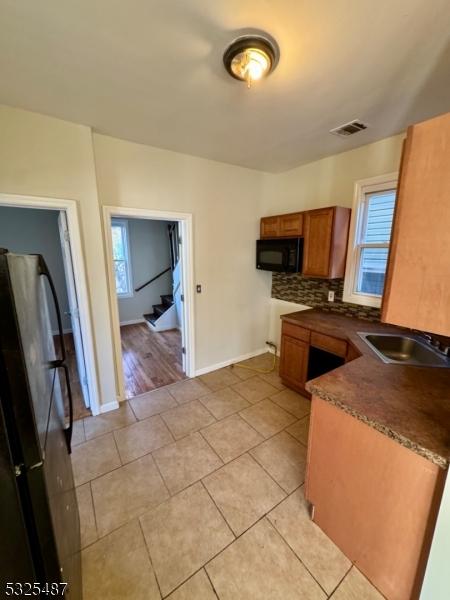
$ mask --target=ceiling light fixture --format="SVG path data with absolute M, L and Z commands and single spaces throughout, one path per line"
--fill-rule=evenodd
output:
M 265 77 L 274 70 L 278 62 L 279 56 L 279 50 L 276 42 L 263 35 L 254 35 L 245 35 L 236 39 L 226 50 L 223 57 L 224 66 L 229 74 L 236 79 L 246 82 L 248 89 L 256 81 Z

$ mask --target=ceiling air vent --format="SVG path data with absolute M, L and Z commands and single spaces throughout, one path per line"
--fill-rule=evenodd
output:
M 331 130 L 330 129 L 330 133 L 342 137 L 346 137 L 356 133 L 363 130 L 367 129 L 367 125 L 358 120 L 354 120 Z

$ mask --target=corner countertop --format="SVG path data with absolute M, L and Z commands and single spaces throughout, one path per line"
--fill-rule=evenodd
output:
M 442 468 L 447 470 L 450 460 L 450 369 L 410 366 L 384 363 L 357 334 L 357 332 L 377 332 L 384 333 L 402 331 L 396 327 L 311 309 L 281 316 L 282 320 L 299 325 L 311 330 L 348 341 L 361 356 L 326 374 L 307 382 L 306 388 L 311 394 L 331 403 Z

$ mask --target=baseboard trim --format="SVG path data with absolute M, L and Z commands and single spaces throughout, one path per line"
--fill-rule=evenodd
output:
M 249 353 L 241 355 L 225 361 L 204 367 L 195 371 L 195 376 L 200 376 L 215 370 L 226 367 L 232 364 L 258 356 L 265 353 L 269 351 L 269 347 L 264 347 Z
M 117 401 L 113 401 L 100 405 L 100 414 L 106 413 L 108 412 L 119 408 L 119 402 Z
M 120 326 L 130 325 L 135 324 L 144 323 L 146 322 L 144 318 L 138 318 L 140 319 L 136 319 L 120 322 Z

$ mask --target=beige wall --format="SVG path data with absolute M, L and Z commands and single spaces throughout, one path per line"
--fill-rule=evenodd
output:
M 202 284 L 202 295 L 195 295 L 196 369 L 202 369 L 263 348 L 270 329 L 270 297 L 271 275 L 255 270 L 255 241 L 259 235 L 259 216 L 336 204 L 351 205 L 355 180 L 397 170 L 403 136 L 399 135 L 355 150 L 330 157 L 281 174 L 273 175 L 180 154 L 91 133 L 89 128 L 21 110 L 0 106 L 0 193 L 6 193 L 72 199 L 77 201 L 80 212 L 97 362 L 99 366 L 101 403 L 110 402 L 116 398 L 110 312 L 101 209 L 105 205 L 193 213 L 195 282 Z
M 352 207 L 354 182 L 358 180 L 398 171 L 404 135 L 400 134 L 350 151 L 334 155 L 277 175 L 265 174 L 264 192 L 261 209 L 261 215 L 267 215 L 337 205 Z
M 102 135 L 93 134 L 94 146 L 100 204 L 106 205 L 192 213 L 194 233 L 194 282 L 202 285 L 202 294 L 195 296 L 196 370 L 263 348 L 267 333 L 271 278 L 269 273 L 258 272 L 255 268 L 255 241 L 258 237 L 260 205 L 264 177 L 263 173 L 128 142 Z
M 103 246 L 92 149 L 91 133 L 89 128 L 25 111 L 0 106 L 0 193 L 39 196 L 74 200 L 78 202 L 86 265 L 98 371 L 101 402 L 106 403 L 117 399 L 114 378 L 110 376 L 114 371 Z

